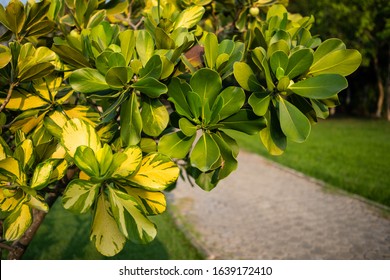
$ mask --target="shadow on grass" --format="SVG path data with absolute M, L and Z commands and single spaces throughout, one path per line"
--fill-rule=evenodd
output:
M 202 257 L 191 245 L 181 232 L 177 232 L 171 217 L 166 213 L 158 217 L 154 217 L 151 219 L 158 227 L 159 233 L 156 239 L 148 245 L 139 245 L 128 242 L 122 252 L 115 256 L 110 258 L 104 257 L 95 249 L 94 245 L 89 239 L 89 234 L 91 222 L 91 214 L 79 215 L 75 215 L 63 209 L 58 200 L 47 216 L 27 250 L 23 258 L 29 260 L 77 260 L 90 259 L 94 260 L 109 259 L 113 260 L 118 259 L 156 260 L 171 259 L 201 259 Z

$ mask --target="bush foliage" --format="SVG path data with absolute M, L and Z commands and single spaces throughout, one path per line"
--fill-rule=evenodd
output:
M 91 212 L 93 220 L 90 237 L 99 252 L 110 257 L 121 251 L 126 241 L 144 244 L 154 239 L 158 230 L 147 216 L 161 214 L 167 206 L 163 190 L 173 187 L 180 174 L 208 192 L 236 169 L 238 150 L 237 142 L 225 132 L 230 130 L 259 135 L 259 139 L 271 154 L 280 155 L 286 148 L 287 139 L 303 143 L 310 134 L 311 125 L 329 114 L 328 109 L 338 105 L 338 93 L 347 87 L 346 76 L 355 71 L 362 60 L 358 51 L 347 48 L 341 40 L 333 38 L 323 41 L 309 32 L 315 18 L 288 13 L 284 4 L 277 1 L 189 0 L 142 1 L 62 0 L 21 3 L 17 0 L 0 7 L 0 20 L 4 30 L 1 37 L 0 58 L 1 133 L 0 144 L 0 199 L 4 243 L 20 239 L 33 222 L 36 213 L 50 210 L 49 196 L 62 196 L 63 207 L 75 213 Z

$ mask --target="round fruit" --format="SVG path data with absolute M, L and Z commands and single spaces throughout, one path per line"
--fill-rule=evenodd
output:
M 249 11 L 252 16 L 256 17 L 259 13 L 259 8 L 257 7 L 251 7 Z

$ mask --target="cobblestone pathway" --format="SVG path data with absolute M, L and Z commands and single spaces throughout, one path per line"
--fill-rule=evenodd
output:
M 200 248 L 205 251 L 209 258 L 222 259 L 390 259 L 390 211 L 373 205 L 355 197 L 327 187 L 298 173 L 282 167 L 256 155 L 241 152 L 239 158 L 239 167 L 232 175 L 220 183 L 218 187 L 209 193 L 203 191 L 197 187 L 193 188 L 182 180 L 178 186 L 169 196 L 175 214 L 180 225 Z

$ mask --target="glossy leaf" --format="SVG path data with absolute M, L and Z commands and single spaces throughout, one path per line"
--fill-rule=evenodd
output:
M 289 102 L 283 99 L 284 98 L 279 98 L 279 116 L 281 128 L 283 132 L 290 140 L 300 143 L 305 141 L 309 135 L 311 130 L 311 126 L 309 121 L 305 115 L 297 108 Z
M 156 226 L 146 217 L 136 199 L 130 195 L 110 187 L 109 190 L 109 199 L 113 215 L 115 219 L 120 230 L 124 236 L 133 242 L 143 244 L 151 242 L 155 237 L 157 233 Z
M 234 64 L 234 69 L 233 73 L 236 80 L 243 89 L 249 91 L 257 91 L 261 89 L 262 87 L 259 82 L 249 65 L 243 62 L 237 62 L 235 63 Z
M 318 76 L 312 77 L 298 82 L 289 86 L 289 89 L 295 93 L 301 96 L 316 99 L 324 99 L 329 98 L 340 92 L 341 90 L 346 89 L 348 85 L 347 80 L 343 76 L 336 74 L 323 74 Z
M 132 87 L 137 90 L 147 95 L 148 97 L 153 98 L 157 98 L 161 95 L 167 93 L 168 89 L 167 86 L 156 79 L 152 77 L 145 77 L 147 78 L 143 78 L 132 84 Z
M 61 142 L 64 147 L 70 156 L 74 157 L 76 150 L 79 146 L 86 146 L 90 148 L 95 152 L 101 148 L 100 140 L 94 128 L 89 124 L 79 119 L 71 119 L 65 123 L 62 133 Z
M 148 31 L 144 30 L 139 30 L 138 33 L 136 40 L 136 49 L 142 63 L 145 66 L 150 58 L 151 58 L 154 52 L 154 42 L 152 37 Z
M 208 103 L 212 104 L 214 102 L 222 87 L 222 82 L 221 78 L 217 72 L 213 70 L 207 68 L 203 68 L 195 72 L 191 78 L 190 83 L 192 90 L 200 97 L 202 106 Z
M 179 168 L 166 156 L 162 154 L 157 153 L 153 153 L 143 157 L 141 165 L 138 171 L 131 177 L 127 178 L 129 182 L 136 186 L 147 190 L 154 191 L 161 191 L 165 189 L 176 181 L 178 177 L 179 173 Z
M 191 136 L 186 136 L 182 131 L 178 131 L 162 136 L 159 142 L 158 147 L 158 152 L 159 152 L 171 158 L 176 158 L 181 159 L 186 157 L 190 150 L 195 139 L 195 134 Z
M 143 212 L 144 212 L 148 215 L 155 215 L 163 213 L 166 209 L 166 202 L 165 195 L 161 192 L 153 192 L 144 190 L 137 188 L 127 187 L 123 187 L 127 193 L 137 200 L 138 204 L 143 207 Z
M 162 104 L 160 100 L 156 99 L 151 99 L 147 98 L 143 103 L 142 107 L 141 116 L 143 124 L 143 132 L 148 135 L 156 137 L 161 134 L 168 125 L 169 121 L 169 114 L 164 104 Z
M 138 106 L 137 95 L 133 92 L 128 99 L 122 104 L 120 114 L 120 126 L 121 128 L 120 133 L 120 137 L 122 141 L 125 146 L 129 146 L 138 144 L 141 138 L 142 124 L 142 120 L 140 111 Z
M 218 96 L 214 104 L 215 104 L 220 100 L 221 100 L 222 106 L 218 112 L 218 121 L 226 118 L 238 112 L 241 108 L 244 105 L 246 96 L 242 88 L 231 86 L 226 88 L 218 95 Z M 211 110 L 213 111 L 214 106 Z
M 91 230 L 90 239 L 95 245 L 96 249 L 102 254 L 106 256 L 113 256 L 120 252 L 123 248 L 126 242 L 126 239 L 119 229 L 115 220 L 112 213 L 109 202 L 104 193 L 99 195 L 94 213 Z
M 216 35 L 212 33 L 208 33 L 205 38 L 204 43 L 204 49 L 205 53 L 204 55 L 206 63 L 209 68 L 214 68 L 216 64 L 216 62 L 218 55 L 218 39 Z
M 188 103 L 187 98 L 188 93 L 192 91 L 191 87 L 185 82 L 181 80 L 178 78 L 172 78 L 170 85 L 169 83 L 168 91 L 169 101 L 170 101 L 175 104 L 175 109 L 178 113 L 179 114 L 186 117 L 192 120 L 192 116 L 190 107 Z
M 49 182 L 54 168 L 53 163 L 52 161 L 48 160 L 37 165 L 37 167 L 35 168 L 31 183 L 31 188 L 39 190 L 47 186 Z
M 118 67 L 113 67 L 108 70 L 106 74 L 105 79 L 106 83 L 111 87 L 115 89 L 122 89 L 130 80 L 132 76 L 132 71 L 130 67 L 126 67 L 116 66 Z
M 32 222 L 32 213 L 30 207 L 23 203 L 22 205 L 8 215 L 4 222 L 3 226 L 4 230 L 4 239 L 8 241 L 13 241 L 19 239 L 25 232 L 30 226 Z
M 179 15 L 175 20 L 174 28 L 176 29 L 180 27 L 189 29 L 195 26 L 201 19 L 205 11 L 205 9 L 201 6 L 192 6 L 182 11 Z
M 125 178 L 129 177 L 135 173 L 139 169 L 142 159 L 142 153 L 141 149 L 137 146 L 130 146 L 123 150 L 122 154 L 126 156 L 124 161 L 115 169 L 112 175 L 113 178 Z
M 96 158 L 95 152 L 92 149 L 86 146 L 78 146 L 73 157 L 73 158 L 77 167 L 78 167 L 89 176 L 95 178 L 96 178 L 100 177 L 99 164 Z M 97 152 L 102 149 L 100 149 L 96 151 Z
M 257 116 L 249 110 L 243 109 L 237 113 L 222 121 L 218 124 L 222 124 L 224 129 L 231 129 L 243 132 L 247 134 L 254 134 L 258 132 L 263 128 L 265 127 L 265 123 L 264 119 Z
M 179 127 L 183 133 L 187 136 L 193 136 L 197 131 L 198 129 L 199 128 L 187 119 L 185 118 L 181 118 L 179 121 Z
M 135 50 L 135 46 L 136 42 L 134 32 L 133 30 L 127 29 L 119 34 L 120 43 L 121 51 L 125 58 L 126 66 L 129 65 L 130 62 L 133 56 Z
M 305 73 L 310 67 L 312 65 L 313 59 L 313 54 L 311 49 L 302 49 L 295 52 L 289 57 L 288 64 L 287 68 L 285 72 L 285 75 L 292 79 L 300 75 Z
M 250 104 L 252 108 L 254 113 L 259 116 L 263 116 L 267 113 L 271 99 L 271 95 L 269 92 L 263 91 L 265 92 L 255 92 L 249 97 L 248 102 Z
M 64 208 L 78 214 L 85 213 L 90 209 L 97 197 L 100 185 L 87 181 L 79 179 L 73 179 L 68 185 L 65 190 L 63 195 L 62 202 Z
M 83 68 L 74 71 L 69 77 L 69 81 L 73 89 L 80 92 L 85 93 L 91 93 L 110 89 L 109 85 L 106 82 L 105 78 L 98 70 L 89 68 Z
M 191 152 L 190 157 L 191 165 L 196 168 L 203 172 L 209 171 L 212 167 L 219 159 L 221 155 L 219 148 L 217 144 L 213 138 L 207 133 L 203 133 L 201 137 L 197 142 Z

